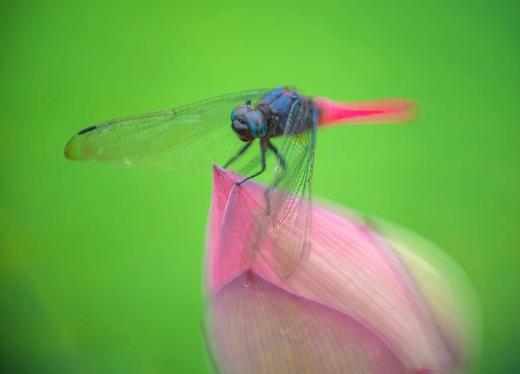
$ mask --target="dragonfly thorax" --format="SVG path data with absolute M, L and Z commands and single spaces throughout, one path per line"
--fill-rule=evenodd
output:
M 232 128 L 242 141 L 249 142 L 257 138 L 262 138 L 268 135 L 268 129 L 266 117 L 262 111 L 253 108 L 251 105 L 246 104 L 236 107 L 231 114 Z

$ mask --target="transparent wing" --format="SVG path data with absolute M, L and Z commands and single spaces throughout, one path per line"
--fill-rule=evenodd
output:
M 285 131 L 285 138 L 279 151 L 286 163 L 286 168 L 277 167 L 275 171 L 271 185 L 266 195 L 268 203 L 268 211 L 266 217 L 270 224 L 263 230 L 268 230 L 276 247 L 277 263 L 279 267 L 279 272 L 283 277 L 288 278 L 305 258 L 310 247 L 308 238 L 311 216 L 311 184 L 316 142 L 317 112 L 310 102 L 298 102 L 291 111 Z M 297 131 L 307 124 L 311 124 L 304 132 Z
M 77 160 L 92 160 L 122 163 L 128 166 L 151 167 L 166 169 L 211 172 L 211 162 L 224 163 L 244 144 L 234 135 L 230 125 L 230 114 L 233 108 L 250 100 L 255 104 L 270 89 L 258 89 L 229 94 L 178 108 L 111 121 L 84 129 L 74 136 L 65 147 L 66 158 Z

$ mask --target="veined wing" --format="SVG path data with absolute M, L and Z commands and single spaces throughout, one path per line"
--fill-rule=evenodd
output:
M 233 108 L 250 100 L 255 104 L 270 89 L 259 89 L 239 92 L 218 97 L 173 109 L 110 121 L 84 129 L 70 139 L 65 148 L 65 157 L 75 160 L 92 160 L 122 163 L 128 166 L 154 167 L 164 169 L 211 172 L 211 162 L 223 163 L 235 153 L 241 143 L 230 128 L 230 114 Z
M 278 167 L 275 171 L 272 183 L 267 194 L 269 212 L 266 216 L 268 221 L 266 229 L 270 233 L 277 250 L 276 254 L 279 273 L 286 278 L 290 277 L 302 260 L 304 260 L 310 248 L 308 237 L 311 221 L 311 184 L 316 142 L 317 120 L 317 110 L 308 103 L 299 102 L 293 108 L 290 113 L 285 131 L 286 135 L 279 152 L 285 158 L 286 168 Z M 297 132 L 303 124 L 309 123 L 313 125 L 303 132 Z

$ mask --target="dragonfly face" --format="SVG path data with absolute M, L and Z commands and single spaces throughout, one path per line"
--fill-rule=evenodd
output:
M 240 139 L 246 142 L 250 142 L 256 138 L 262 138 L 266 136 L 268 132 L 267 122 L 264 114 L 260 110 L 256 110 L 250 105 L 247 104 L 236 107 L 231 114 L 232 128 Z

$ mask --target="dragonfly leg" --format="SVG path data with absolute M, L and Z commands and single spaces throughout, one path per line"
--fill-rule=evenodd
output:
M 281 168 L 285 170 L 286 168 L 286 164 L 285 160 L 282 155 L 278 152 L 277 148 L 268 140 L 267 143 L 268 148 L 274 153 L 278 161 Z
M 256 177 L 264 172 L 266 168 L 266 141 L 262 139 L 260 140 L 261 160 L 261 170 L 260 170 L 254 174 L 249 176 L 238 182 L 236 184 L 240 185 L 249 180 L 255 177 Z
M 242 147 L 240 149 L 224 166 L 224 169 L 226 169 L 243 154 L 249 148 L 252 143 L 253 142 L 248 142 Z

